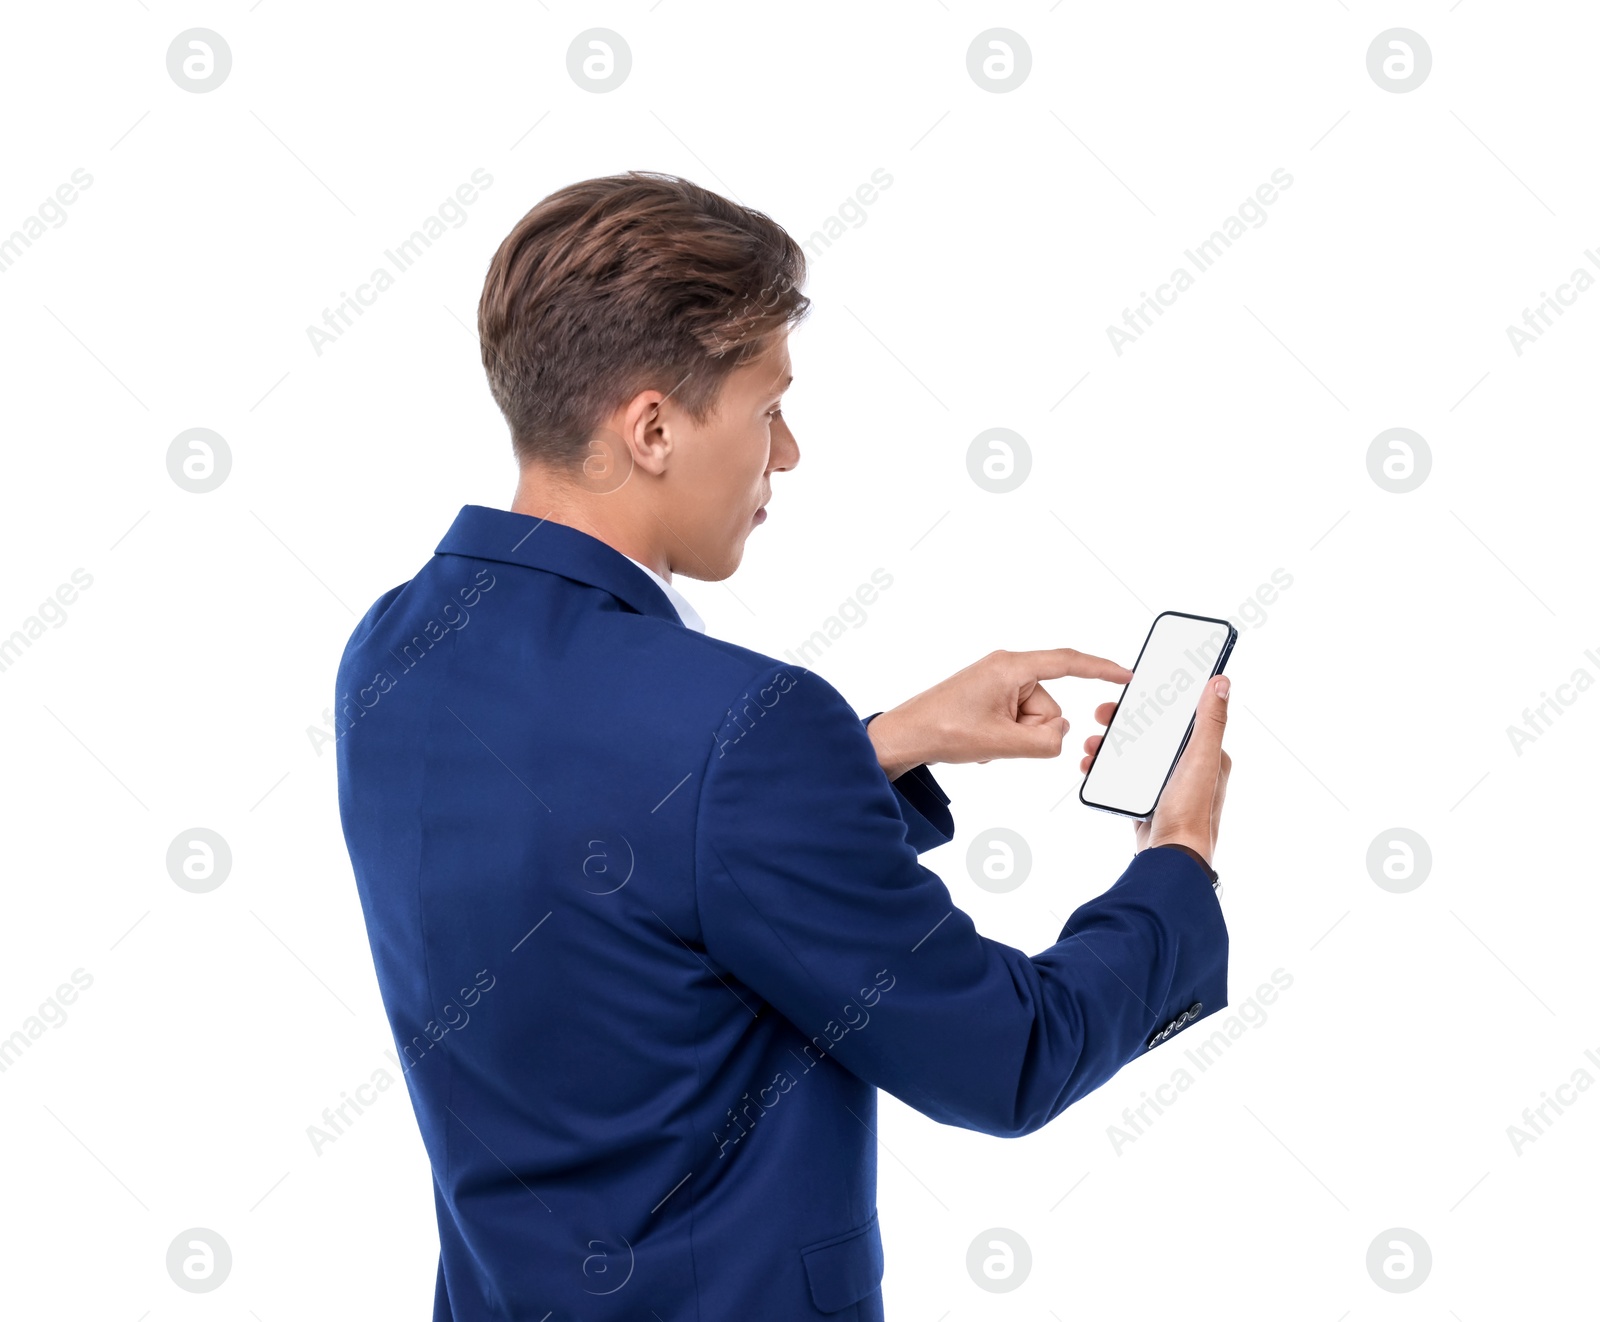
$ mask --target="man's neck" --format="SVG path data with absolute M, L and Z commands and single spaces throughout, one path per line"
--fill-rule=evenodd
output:
M 597 495 L 575 487 L 570 481 L 531 466 L 524 469 L 510 510 L 579 529 L 660 575 L 668 583 L 673 579 L 663 546 L 654 543 L 641 527 L 636 507 L 619 492 Z

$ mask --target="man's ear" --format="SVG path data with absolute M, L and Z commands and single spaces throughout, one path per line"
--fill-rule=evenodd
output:
M 586 442 L 578 480 L 579 485 L 594 494 L 609 494 L 621 488 L 636 471 L 658 476 L 664 471 L 672 450 L 672 435 L 662 417 L 664 396 L 659 390 L 642 391 L 593 430 Z
M 627 450 L 630 466 L 657 477 L 664 473 L 674 449 L 673 423 L 668 417 L 668 410 L 663 407 L 666 397 L 660 390 L 645 390 L 636 395 L 625 408 L 620 437 Z

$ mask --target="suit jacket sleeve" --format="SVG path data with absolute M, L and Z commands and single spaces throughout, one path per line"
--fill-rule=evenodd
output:
M 895 793 L 898 808 L 906 825 L 908 840 L 919 854 L 949 842 L 954 836 L 953 818 L 948 807 L 950 799 L 933 776 L 927 764 L 921 764 L 907 771 L 890 783 Z M 876 712 L 861 721 L 865 728 L 880 712 Z
M 702 783 L 696 846 L 697 899 L 706 951 L 847 1069 L 938 1121 L 1004 1137 L 1032 1133 L 1151 1046 L 1225 1006 L 1228 941 L 1220 905 L 1205 871 L 1178 850 L 1151 849 L 1138 854 L 1108 891 L 1074 910 L 1054 945 L 1034 956 L 980 935 L 939 877 L 920 863 L 894 791 L 882 774 L 866 730 L 840 694 L 819 676 L 798 667 L 775 665 L 756 674 L 716 731 Z

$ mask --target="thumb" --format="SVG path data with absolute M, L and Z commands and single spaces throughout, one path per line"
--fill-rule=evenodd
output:
M 1006 720 L 1002 740 L 1005 749 L 998 756 L 1014 758 L 1053 758 L 1060 755 L 1068 725 L 1067 719 L 1062 715 L 1029 722 Z
M 1226 675 L 1209 680 L 1197 706 L 1193 731 L 1183 757 L 1183 762 L 1199 771 L 1214 775 L 1220 763 L 1222 741 L 1227 721 L 1230 680 Z

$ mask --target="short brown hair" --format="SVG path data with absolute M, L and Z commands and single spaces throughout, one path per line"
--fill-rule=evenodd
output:
M 677 176 L 641 170 L 571 184 L 543 199 L 515 225 L 490 262 L 477 314 L 482 358 L 492 394 L 506 418 L 519 464 L 535 459 L 566 466 L 580 462 L 599 420 L 642 389 L 658 388 L 672 395 L 698 424 L 710 417 L 726 376 L 765 350 L 778 332 L 804 318 L 811 301 L 799 290 L 805 279 L 805 254 L 792 237 L 772 219 Z

